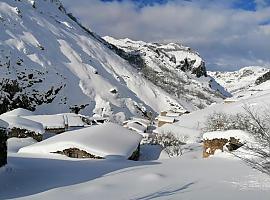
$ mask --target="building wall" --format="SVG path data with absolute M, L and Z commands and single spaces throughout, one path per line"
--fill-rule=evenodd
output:
M 2 130 L 0 130 L 0 167 L 5 166 L 3 165 L 7 164 L 7 140 L 6 131 Z
M 231 137 L 228 141 L 228 139 L 222 139 L 204 140 L 203 143 L 203 157 L 206 158 L 210 156 L 210 155 L 214 155 L 214 154 L 216 150 L 221 150 L 222 152 L 224 147 L 226 144 L 226 148 L 230 151 L 236 150 L 237 149 L 243 145 L 243 144 L 238 141 L 240 140 L 233 138 L 235 137 Z
M 173 124 L 168 122 L 162 121 L 158 121 L 158 127 L 160 127 L 164 125 L 165 124 Z

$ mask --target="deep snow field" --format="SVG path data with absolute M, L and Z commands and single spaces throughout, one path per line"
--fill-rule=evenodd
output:
M 18 148 L 24 146 L 34 143 L 32 139 L 13 139 L 8 140 L 9 147 L 8 164 L 1 172 L 0 179 L 0 199 L 98 199 L 135 199 L 139 200 L 154 199 L 221 199 L 226 200 L 232 198 L 249 200 L 258 199 L 263 200 L 269 199 L 270 193 L 270 177 L 256 170 L 251 168 L 241 161 L 228 155 L 224 154 L 218 155 L 207 159 L 203 159 L 201 145 L 197 144 L 189 145 L 188 149 L 184 155 L 180 157 L 169 159 L 160 159 L 152 161 L 99 160 L 91 160 L 73 159 L 62 156 L 51 156 L 17 153 Z
M 180 137 L 188 136 L 186 140 L 187 144 L 183 146 L 183 156 L 171 158 L 157 146 L 147 145 L 141 145 L 141 152 L 140 161 L 131 161 L 119 158 L 110 158 L 102 160 L 82 159 L 77 159 L 49 153 L 32 153 L 17 152 L 23 147 L 31 145 L 36 142 L 30 138 L 22 139 L 12 138 L 8 140 L 8 165 L 0 170 L 0 199 L 76 199 L 120 199 L 127 200 L 172 199 L 213 199 L 226 200 L 231 198 L 245 200 L 269 200 L 270 194 L 270 176 L 252 168 L 241 160 L 226 152 L 216 154 L 207 158 L 202 158 L 202 136 L 204 123 L 208 115 L 215 112 L 236 113 L 243 112 L 245 105 L 257 112 L 262 113 L 269 107 L 270 90 L 264 90 L 250 98 L 241 100 L 231 103 L 216 104 L 201 110 L 180 116 L 177 122 L 171 125 L 166 124 L 154 131 L 160 133 L 168 131 Z

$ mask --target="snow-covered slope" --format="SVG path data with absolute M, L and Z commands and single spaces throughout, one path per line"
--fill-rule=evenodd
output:
M 143 75 L 144 77 L 170 94 L 185 102 L 189 102 L 189 109 L 193 110 L 207 106 L 214 102 L 220 101 L 221 98 L 225 96 L 230 96 L 221 86 L 216 83 L 214 79 L 208 76 L 206 70 L 205 63 L 199 54 L 189 48 L 177 43 L 170 43 L 166 44 L 158 43 L 148 43 L 141 41 L 133 41 L 129 39 L 117 39 L 107 36 L 103 38 L 111 44 L 119 49 L 116 53 L 125 59 Z
M 229 72 L 208 72 L 208 74 L 214 78 L 214 79 L 234 96 L 234 98 L 247 98 L 261 91 L 265 90 L 270 89 L 270 81 L 269 83 L 270 77 L 270 71 L 269 69 L 257 66 L 251 66 L 249 67 L 245 67 L 237 71 Z
M 121 120 L 126 116 L 147 114 L 146 111 L 155 111 L 166 110 L 172 107 L 182 108 L 181 101 L 171 96 L 141 76 L 124 60 L 118 56 L 100 41 L 105 41 L 83 28 L 71 15 L 67 15 L 59 0 L 48 1 L 44 0 L 28 1 L 21 1 L 5 0 L 0 2 L 0 90 L 0 113 L 19 107 L 23 107 L 32 110 L 36 109 L 36 113 L 59 113 L 73 111 L 78 111 L 90 115 L 94 113 L 112 116 L 117 120 Z
M 213 115 L 215 113 L 235 114 L 242 113 L 246 113 L 246 108 L 248 108 L 255 113 L 259 115 L 264 115 L 265 113 L 270 111 L 269 103 L 270 95 L 270 90 L 266 90 L 256 94 L 251 97 L 230 103 L 225 103 L 212 105 L 204 109 L 192 112 L 192 113 L 184 115 L 178 117 L 178 122 L 171 125 L 170 124 L 166 124 L 156 130 L 156 132 L 163 133 L 172 133 L 176 135 L 180 138 L 187 137 L 186 142 L 191 143 L 197 142 L 202 139 L 202 135 L 204 131 L 206 126 L 206 122 L 209 115 Z

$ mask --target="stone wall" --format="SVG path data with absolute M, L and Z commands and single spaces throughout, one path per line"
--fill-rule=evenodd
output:
M 0 167 L 5 166 L 3 165 L 7 164 L 7 140 L 6 131 L 0 129 Z
M 210 155 L 214 155 L 214 154 L 216 150 L 220 150 L 223 152 L 225 146 L 230 152 L 237 149 L 243 145 L 243 144 L 239 142 L 239 140 L 234 138 L 234 137 L 229 138 L 231 139 L 222 139 L 204 140 L 203 143 L 203 157 L 206 158 L 210 156 Z
M 24 138 L 31 137 L 37 141 L 39 142 L 42 141 L 43 138 L 41 134 L 33 132 L 34 131 L 30 131 L 25 129 L 16 128 L 12 128 L 8 133 L 8 138 L 16 137 L 19 138 Z
M 96 156 L 87 152 L 83 150 L 81 150 L 77 148 L 70 148 L 62 151 L 51 152 L 51 153 L 55 153 L 67 156 L 67 157 L 76 158 L 83 158 L 100 159 L 105 159 L 99 156 Z M 135 161 L 139 160 L 140 152 L 140 144 L 138 147 L 128 159 L 131 160 L 135 160 Z

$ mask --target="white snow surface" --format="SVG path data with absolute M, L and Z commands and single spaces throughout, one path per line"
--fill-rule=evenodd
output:
M 223 113 L 230 114 L 245 113 L 245 108 L 248 108 L 255 113 L 263 115 L 270 110 L 270 106 L 269 102 L 270 96 L 270 91 L 263 91 L 254 96 L 251 98 L 241 100 L 231 103 L 214 104 L 204 109 L 200 110 L 187 114 L 185 114 L 177 118 L 178 121 L 172 124 L 166 124 L 154 131 L 160 133 L 166 133 L 170 132 L 178 136 L 188 135 L 189 137 L 188 142 L 197 142 L 201 138 L 203 133 L 206 126 L 206 120 L 208 116 L 212 114 L 221 112 Z M 190 136 L 184 132 L 186 131 L 181 131 L 183 128 L 190 131 Z
M 43 125 L 44 129 L 54 129 L 65 128 L 65 120 L 63 115 L 33 115 L 31 116 L 24 116 L 25 119 L 28 119 L 39 123 Z
M 251 137 L 250 133 L 248 133 L 244 131 L 240 130 L 229 130 L 225 131 L 219 131 L 207 132 L 203 134 L 203 139 L 205 140 L 222 139 L 228 139 L 228 140 L 232 137 L 239 140 L 239 141 L 243 143 L 247 141 L 251 142 Z
M 17 109 L 12 110 L 2 114 L 2 116 L 25 116 L 34 115 L 34 113 L 26 109 L 21 108 L 17 108 Z
M 22 117 L 18 116 L 14 116 L 10 115 L 11 116 L 5 115 L 0 115 L 0 119 L 8 123 L 8 127 L 9 129 L 16 128 L 24 129 L 35 132 L 36 133 L 43 134 L 45 131 L 42 124 L 38 122 L 36 122 L 32 120 L 26 119 Z
M 114 156 L 128 158 L 136 149 L 142 139 L 141 135 L 131 131 L 119 125 L 111 123 L 104 123 L 106 124 L 98 125 L 73 131 L 66 132 L 55 136 L 43 141 L 27 147 L 25 147 L 19 150 L 20 153 L 39 153 L 46 154 L 71 148 L 76 148 L 80 149 L 97 156 L 104 157 L 112 157 Z
M 269 81 L 266 82 L 256 86 L 255 82 L 257 79 L 269 71 L 269 69 L 267 68 L 256 66 L 250 66 L 248 67 L 244 67 L 237 71 L 229 72 L 209 72 L 207 73 L 211 76 L 221 85 L 233 95 L 232 99 L 245 99 L 257 94 L 261 92 L 261 91 L 270 90 L 270 85 Z
M 227 200 L 233 197 L 237 199 L 250 200 L 258 199 L 263 200 L 268 200 L 270 195 L 270 177 L 253 169 L 237 159 L 220 158 L 215 156 L 207 159 L 202 159 L 202 147 L 197 144 L 197 146 L 191 146 L 189 150 L 182 156 L 170 159 L 166 159 L 147 161 L 138 161 L 138 162 L 122 160 L 83 160 L 73 159 L 61 156 L 52 156 L 37 154 L 9 153 L 9 163 L 0 174 L 0 199 L 12 199 L 43 200 L 48 199 L 52 200 L 61 199 L 69 200 L 80 199 L 117 200 L 121 199 L 125 200 L 168 199 L 176 200 L 183 199 L 192 199 Z

